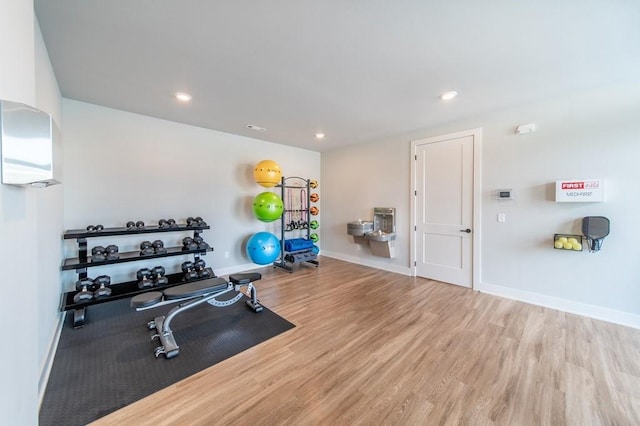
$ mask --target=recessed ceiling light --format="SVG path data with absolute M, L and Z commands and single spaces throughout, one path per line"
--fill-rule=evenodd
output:
M 315 136 L 317 139 L 323 139 L 325 136 L 325 134 L 323 133 L 316 133 Z
M 183 102 L 187 102 L 191 100 L 192 98 L 192 96 L 186 93 L 182 92 L 176 92 L 175 95 L 175 97 L 179 100 Z
M 458 93 L 455 91 L 450 91 L 443 93 L 440 98 L 443 100 L 450 100 L 456 97 Z
M 264 131 L 267 129 L 262 127 L 250 124 L 246 126 L 249 130 L 250 129 L 258 131 Z

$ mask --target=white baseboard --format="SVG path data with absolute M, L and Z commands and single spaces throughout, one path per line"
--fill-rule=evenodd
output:
M 38 394 L 39 398 L 38 407 L 42 404 L 52 367 L 66 316 L 66 312 L 60 315 L 53 338 L 50 344 L 45 361 L 40 367 L 40 375 L 38 385 Z
M 485 293 L 520 301 L 561 311 L 634 328 L 640 329 L 640 315 L 597 306 L 569 300 L 525 291 L 487 283 L 480 283 L 475 290 Z
M 353 263 L 373 268 L 401 274 L 411 276 L 411 269 L 407 267 L 403 267 L 398 265 L 387 263 L 371 261 L 361 258 L 353 256 L 344 255 L 343 253 L 338 253 L 325 250 L 322 250 L 321 255 L 327 257 L 333 258 L 351 263 Z

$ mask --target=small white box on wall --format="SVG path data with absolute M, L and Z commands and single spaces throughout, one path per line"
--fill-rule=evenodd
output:
M 556 181 L 556 202 L 604 202 L 604 181 L 601 179 L 573 179 L 571 180 L 562 180 Z

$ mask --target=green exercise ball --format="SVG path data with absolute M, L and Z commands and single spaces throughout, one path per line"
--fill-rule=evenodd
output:
M 265 222 L 271 222 L 280 218 L 283 212 L 284 208 L 282 199 L 276 194 L 272 192 L 263 192 L 254 197 L 253 210 L 255 215 L 258 220 Z

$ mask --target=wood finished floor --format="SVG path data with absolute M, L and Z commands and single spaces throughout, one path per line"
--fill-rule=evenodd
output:
M 277 425 L 640 425 L 640 331 L 485 294 L 421 278 L 409 277 L 322 257 L 319 269 L 297 265 L 293 274 L 269 267 L 262 269 L 263 279 L 256 284 L 263 304 L 295 324 L 295 328 L 97 421 L 96 425 L 148 424 Z

